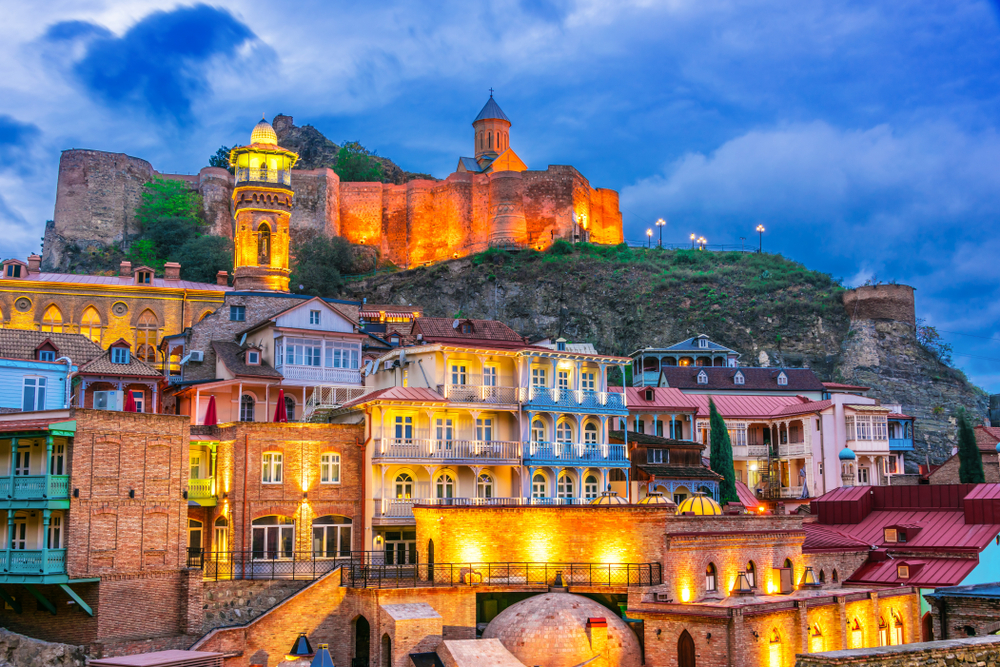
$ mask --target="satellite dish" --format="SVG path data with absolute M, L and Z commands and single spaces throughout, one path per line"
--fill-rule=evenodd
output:
M 245 332 L 241 337 L 239 345 L 242 347 L 246 341 L 247 335 Z
M 401 366 L 407 363 L 406 356 L 405 348 L 404 348 L 400 350 L 399 361 L 399 362 Z
M 459 320 L 457 319 L 456 318 L 453 322 L 453 329 L 458 329 L 459 325 Z

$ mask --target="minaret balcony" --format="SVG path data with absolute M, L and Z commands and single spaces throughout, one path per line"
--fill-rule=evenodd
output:
M 257 168 L 236 168 L 236 183 L 252 183 L 275 184 L 290 186 L 291 184 L 290 170 L 263 169 Z

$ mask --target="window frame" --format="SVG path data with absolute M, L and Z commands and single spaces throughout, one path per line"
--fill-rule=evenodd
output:
M 335 485 L 341 484 L 341 455 L 337 452 L 323 452 L 320 457 L 320 484 Z M 332 475 L 335 470 L 336 476 Z
M 261 453 L 261 483 L 269 485 L 279 485 L 283 484 L 283 453 L 271 451 Z
M 131 362 L 131 350 L 125 346 L 111 347 L 111 363 L 125 365 Z
M 230 305 L 230 312 L 229 321 L 242 322 L 246 321 L 245 317 L 246 305 Z
M 48 385 L 46 377 L 34 375 L 27 375 L 22 378 L 21 406 L 23 412 L 31 412 L 44 410 Z M 28 398 L 27 396 L 30 380 L 31 384 L 31 390 L 32 400 L 30 409 L 26 407 Z

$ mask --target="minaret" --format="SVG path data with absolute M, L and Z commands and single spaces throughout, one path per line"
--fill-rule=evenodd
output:
M 856 459 L 856 454 L 846 446 L 839 454 L 839 458 L 841 466 L 842 486 L 850 487 L 855 485 L 856 475 L 855 471 Z
M 500 108 L 493 98 L 491 89 L 490 98 L 473 122 L 475 147 L 474 157 L 478 160 L 484 157 L 488 159 L 496 158 L 501 152 L 509 147 L 509 131 L 511 124 L 509 119 Z
M 232 148 L 229 160 L 230 166 L 235 167 L 236 182 L 232 197 L 235 211 L 234 245 L 235 249 L 233 288 L 237 290 L 287 292 L 289 284 L 289 222 L 294 193 L 291 188 L 291 170 L 298 158 L 298 154 L 279 147 L 274 128 L 263 118 L 253 129 L 250 145 Z

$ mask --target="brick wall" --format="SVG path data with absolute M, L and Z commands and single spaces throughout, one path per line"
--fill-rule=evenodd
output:
M 974 636 L 993 634 L 1000 630 L 1000 599 L 993 597 L 977 597 L 965 595 L 957 596 L 949 596 L 941 591 L 937 597 L 927 597 L 933 608 L 930 613 L 933 621 L 933 638 L 938 639 L 956 639 L 970 636 L 970 629 Z
M 929 642 L 861 650 L 854 650 L 798 656 L 795 667 L 806 667 L 836 665 L 857 665 L 895 667 L 955 667 L 961 665 L 976 665 L 980 667 L 995 667 L 1000 664 L 1000 637 L 993 636 Z
M 931 484 L 960 484 L 959 472 L 960 460 L 957 454 L 948 459 L 928 476 Z M 996 452 L 981 452 L 985 479 L 986 483 L 1000 483 L 1000 466 L 998 466 L 998 458 Z
M 817 578 L 822 578 L 823 583 L 827 586 L 843 582 L 852 574 L 868 559 L 868 549 L 863 550 L 836 552 L 804 553 L 804 564 L 812 567 Z

